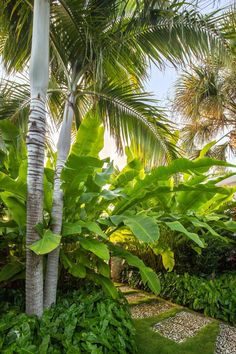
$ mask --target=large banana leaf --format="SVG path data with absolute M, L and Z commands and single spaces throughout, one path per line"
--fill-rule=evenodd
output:
M 142 279 L 143 282 L 149 286 L 150 290 L 152 290 L 156 295 L 161 291 L 160 282 L 155 272 L 150 268 L 145 266 L 145 265 L 141 259 L 140 259 L 136 256 L 125 250 L 120 247 L 116 246 L 110 244 L 109 246 L 113 254 L 113 255 L 117 256 L 126 260 L 128 264 L 139 269 Z
M 82 122 L 76 135 L 76 140 L 71 149 L 71 153 L 77 156 L 85 156 L 98 157 L 99 152 L 103 149 L 104 133 L 104 129 L 102 125 L 101 126 L 101 121 L 96 112 L 93 110 L 87 113 Z
M 197 233 L 190 232 L 178 221 L 175 221 L 171 222 L 166 222 L 166 224 L 172 231 L 176 231 L 181 233 L 185 235 L 190 239 L 195 242 L 198 246 L 203 247 L 204 247 L 204 241 L 200 239 L 200 238 Z
M 132 232 L 137 238 L 140 242 L 141 241 L 149 243 L 152 243 L 158 240 L 159 236 L 159 228 L 157 224 L 153 218 L 146 215 L 142 213 L 143 214 L 131 215 L 121 215 L 115 216 L 115 215 L 111 217 L 111 219 L 116 225 L 118 222 L 118 225 L 123 222 Z
M 11 178 L 6 174 L 0 171 L 0 190 L 7 192 L 9 192 L 19 197 L 23 200 L 26 200 L 26 189 L 27 187 L 25 181 L 23 181 L 15 180 Z
M 93 253 L 97 256 L 103 260 L 108 261 L 110 258 L 110 256 L 108 248 L 106 244 L 95 239 L 89 238 L 80 238 L 80 243 L 83 248 Z

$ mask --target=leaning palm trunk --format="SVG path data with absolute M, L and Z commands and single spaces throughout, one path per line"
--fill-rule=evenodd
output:
M 46 118 L 45 101 L 48 84 L 49 68 L 49 34 L 50 8 L 48 0 L 35 0 L 34 4 L 33 27 L 32 45 L 30 69 L 31 99 L 27 141 L 28 159 L 27 184 L 27 223 L 26 246 L 28 246 L 40 238 L 35 230 L 35 225 L 41 221 L 43 216 L 43 184 L 44 162 L 44 149 Z M 43 266 L 42 257 L 36 255 L 27 248 L 26 253 L 26 313 L 41 316 L 43 311 Z
M 71 132 L 74 113 L 73 106 L 74 100 L 73 95 L 70 95 L 65 105 L 64 113 L 63 117 L 63 121 L 60 132 L 57 148 L 58 153 L 54 181 L 53 205 L 52 208 L 52 231 L 56 234 L 61 234 L 62 223 L 63 209 L 63 192 L 61 188 L 61 173 L 64 166 L 70 149 L 71 143 Z M 60 246 L 48 255 L 46 275 L 45 281 L 44 304 L 44 308 L 49 308 L 52 304 L 56 302 L 56 297 L 58 277 L 58 270 L 59 260 Z

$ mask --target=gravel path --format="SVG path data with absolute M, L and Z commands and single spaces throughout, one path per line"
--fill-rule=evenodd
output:
M 208 324 L 212 322 L 212 320 L 202 316 L 193 313 L 182 311 L 178 313 L 174 317 L 170 317 L 154 325 L 153 330 L 170 339 L 178 343 L 184 342 L 187 339 L 196 335 L 199 330 Z
M 217 338 L 216 343 L 216 347 L 215 354 L 236 354 L 236 328 L 228 325 L 226 324 L 221 323 L 220 326 L 220 332 Z
M 185 311 L 181 311 L 174 316 L 168 318 L 157 323 L 153 326 L 153 330 L 170 339 L 178 343 L 182 343 L 189 338 L 195 336 L 198 332 L 201 329 L 213 321 L 214 320 L 195 313 Z M 155 316 L 168 310 L 175 307 L 175 305 L 163 300 L 159 301 L 157 297 L 134 289 L 123 285 L 118 288 L 123 292 L 131 306 L 130 308 L 133 319 L 140 319 Z M 216 341 L 215 354 L 236 354 L 236 328 L 224 323 L 220 323 L 220 331 Z M 146 298 L 156 301 L 146 302 L 142 302 Z M 132 305 L 133 302 L 140 302 L 139 304 Z

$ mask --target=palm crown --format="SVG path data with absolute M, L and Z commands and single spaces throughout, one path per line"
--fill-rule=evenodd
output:
M 214 49 L 219 45 L 219 40 L 215 34 L 216 30 L 213 21 L 210 17 L 204 18 L 193 10 L 187 12 L 184 6 L 173 1 L 164 2 L 160 1 L 154 1 L 150 4 L 145 1 L 136 2 L 132 1 L 111 1 L 108 6 L 107 1 L 81 1 L 65 0 L 51 2 L 51 80 L 49 101 L 50 105 L 50 115 L 60 122 L 65 98 L 73 89 L 76 97 L 75 106 L 75 119 L 77 127 L 84 114 L 96 104 L 99 114 L 115 139 L 119 150 L 135 138 L 139 152 L 143 146 L 148 153 L 151 149 L 154 163 L 160 163 L 174 157 L 176 153 L 168 133 L 168 123 L 162 111 L 156 108 L 157 102 L 150 100 L 141 92 L 143 80 L 147 75 L 148 60 L 152 60 L 159 64 L 163 63 L 164 57 L 175 65 L 193 55 L 200 56 L 209 49 L 209 42 Z M 32 2 L 6 1 L 1 10 L 2 25 L 0 41 L 0 48 L 6 68 L 10 71 L 23 69 L 27 64 L 30 52 Z M 14 111 L 12 104 L 19 110 L 26 98 L 10 89 L 13 85 L 8 82 L 8 90 L 11 100 L 5 99 L 2 108 L 2 117 L 9 117 L 9 110 Z M 26 94 L 25 87 L 17 87 Z

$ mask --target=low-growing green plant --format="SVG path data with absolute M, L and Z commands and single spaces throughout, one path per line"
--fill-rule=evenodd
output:
M 8 307 L 6 312 L 1 312 L 0 323 L 0 352 L 9 354 L 18 353 L 38 353 L 43 354 L 58 353 L 76 353 L 103 354 L 118 353 L 122 354 L 127 353 L 131 354 L 136 353 L 135 336 L 135 330 L 130 315 L 126 299 L 122 295 L 116 300 L 112 299 L 104 294 L 101 289 L 92 287 L 85 289 L 67 293 L 59 297 L 57 305 L 55 305 L 50 309 L 45 311 L 41 319 L 34 317 L 30 317 L 22 313 L 16 308 Z

